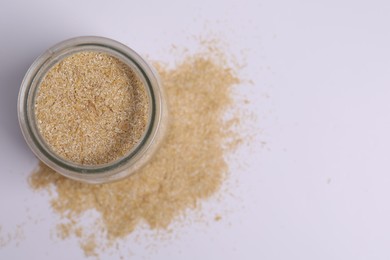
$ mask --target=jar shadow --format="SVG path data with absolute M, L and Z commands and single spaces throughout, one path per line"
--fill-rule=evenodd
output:
M 19 125 L 17 113 L 17 103 L 20 86 L 25 74 L 35 59 L 49 47 L 55 43 L 67 37 L 63 35 L 42 31 L 38 32 L 31 30 L 30 25 L 20 29 L 16 28 L 8 29 L 4 27 L 0 27 L 0 33 L 2 36 L 0 54 L 0 141 L 1 147 L 0 152 L 1 160 L 5 166 L 17 162 L 22 165 L 29 164 L 36 159 L 24 139 L 21 131 Z M 13 168 L 10 165 L 6 168 Z
M 19 126 L 17 114 L 17 101 L 19 89 L 25 73 L 34 58 L 26 56 L 24 60 L 18 59 L 20 60 L 10 62 L 11 57 L 0 56 L 0 107 L 0 137 L 5 139 L 7 144 L 12 144 L 13 148 L 17 148 L 18 152 L 27 152 L 28 148 L 24 140 Z M 7 148 L 3 146 L 3 150 Z

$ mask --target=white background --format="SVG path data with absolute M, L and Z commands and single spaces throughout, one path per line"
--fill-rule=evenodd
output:
M 175 229 L 176 238 L 165 241 L 146 237 L 147 231 L 139 229 L 137 242 L 131 238 L 123 242 L 117 251 L 102 255 L 102 259 L 134 258 L 143 259 L 390 259 L 390 1 L 294 1 L 268 0 L 126 1 L 122 0 L 102 1 L 73 0 L 61 1 L 38 0 L 34 1 L 0 1 L 0 166 L 0 238 L 9 235 L 16 237 L 0 249 L 0 259 L 84 259 L 83 254 L 74 239 L 62 241 L 56 238 L 53 229 L 59 218 L 51 211 L 46 194 L 32 192 L 25 181 L 35 166 L 36 160 L 22 138 L 17 121 L 16 108 L 17 93 L 24 74 L 36 56 L 52 45 L 62 40 L 79 35 L 100 35 L 118 40 L 154 60 L 173 61 L 168 51 L 172 44 L 183 47 L 194 48 L 192 37 L 213 34 L 227 42 L 230 51 L 248 62 L 241 75 L 254 80 L 253 87 L 244 86 L 238 92 L 246 94 L 251 102 L 247 109 L 257 114 L 257 121 L 247 122 L 256 126 L 257 135 L 250 146 L 244 147 L 230 161 L 233 173 L 229 190 L 231 194 L 220 201 L 212 200 L 204 204 L 205 211 L 210 210 L 209 223 L 194 223 Z M 213 222 L 213 213 L 222 215 L 222 221 Z

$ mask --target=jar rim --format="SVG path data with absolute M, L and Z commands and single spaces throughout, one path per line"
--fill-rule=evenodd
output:
M 162 93 L 158 75 L 146 61 L 132 49 L 114 40 L 107 38 L 95 36 L 83 36 L 72 38 L 59 43 L 50 48 L 35 60 L 27 72 L 22 82 L 18 99 L 18 114 L 19 122 L 23 135 L 31 149 L 39 159 L 59 173 L 65 176 L 76 180 L 97 183 L 106 182 L 107 179 L 116 180 L 124 177 L 128 175 L 124 171 L 131 165 L 142 159 L 142 157 L 147 151 L 155 139 L 160 123 L 163 110 L 162 103 Z M 52 151 L 40 135 L 35 122 L 35 114 L 31 106 L 34 102 L 36 93 L 42 79 L 51 68 L 60 61 L 73 54 L 84 51 L 95 51 L 104 53 L 118 58 L 133 70 L 143 83 L 148 93 L 149 107 L 148 123 L 143 136 L 125 155 L 118 159 L 104 164 L 94 165 L 85 165 L 76 163 L 65 159 Z

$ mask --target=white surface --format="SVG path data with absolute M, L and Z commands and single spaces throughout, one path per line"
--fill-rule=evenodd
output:
M 191 35 L 204 35 L 213 32 L 229 43 L 233 53 L 246 52 L 248 65 L 242 73 L 254 81 L 254 86 L 240 91 L 249 93 L 250 107 L 258 116 L 257 128 L 261 128 L 251 147 L 245 148 L 231 163 L 234 170 L 233 179 L 239 182 L 231 190 L 232 196 L 220 202 L 212 201 L 205 204 L 205 208 L 222 214 L 223 219 L 208 226 L 197 223 L 178 229 L 178 238 L 167 242 L 143 238 L 137 243 L 127 242 L 111 255 L 103 255 L 102 259 L 116 259 L 121 255 L 126 258 L 173 259 L 390 259 L 390 227 L 390 115 L 390 1 L 280 1 L 275 0 L 163 1 L 0 1 L 0 224 L 3 228 L 0 234 L 14 231 L 21 223 L 24 240 L 17 239 L 0 249 L 0 259 L 84 259 L 76 241 L 52 239 L 50 235 L 57 218 L 51 211 L 44 195 L 31 192 L 25 180 L 37 162 L 23 140 L 17 124 L 16 101 L 19 85 L 26 70 L 37 55 L 60 40 L 79 35 L 101 35 L 119 40 L 153 59 L 166 61 L 171 59 L 168 51 L 170 44 L 192 47 Z M 264 148 L 259 143 L 263 141 L 267 143 Z

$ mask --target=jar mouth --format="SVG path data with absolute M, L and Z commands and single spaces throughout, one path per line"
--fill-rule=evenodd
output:
M 129 164 L 139 160 L 152 143 L 158 129 L 161 115 L 159 107 L 161 104 L 161 93 L 158 93 L 159 87 L 158 79 L 152 68 L 138 54 L 128 47 L 120 43 L 110 39 L 101 37 L 89 36 L 70 39 L 60 43 L 49 49 L 34 62 L 26 74 L 21 86 L 18 103 L 18 112 L 19 120 L 23 135 L 37 157 L 53 169 L 57 170 L 62 174 L 74 179 L 85 179 L 87 175 L 94 175 L 90 178 L 97 178 L 97 174 L 102 178 L 106 178 L 116 174 L 125 170 Z M 132 69 L 139 78 L 146 89 L 149 103 L 148 120 L 144 134 L 136 144 L 122 157 L 109 163 L 94 165 L 86 165 L 73 162 L 65 159 L 55 153 L 49 146 L 41 135 L 37 127 L 34 104 L 36 95 L 39 90 L 39 85 L 49 70 L 56 64 L 65 58 L 76 53 L 86 51 L 99 52 L 104 53 L 117 58 Z

